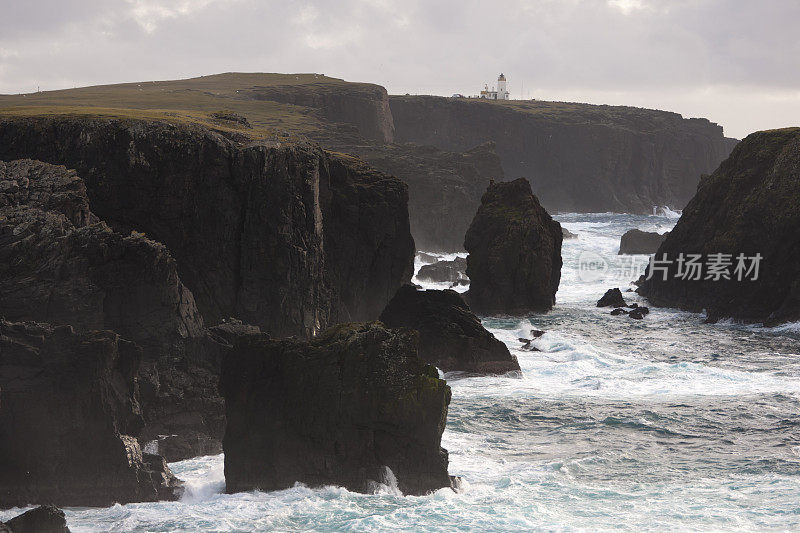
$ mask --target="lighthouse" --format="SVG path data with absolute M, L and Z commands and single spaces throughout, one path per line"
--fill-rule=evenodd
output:
M 498 78 L 497 83 L 497 94 L 496 99 L 509 100 L 509 93 L 507 89 L 507 82 L 505 77 L 503 73 L 501 73 Z
M 497 79 L 497 86 L 496 91 L 494 85 L 490 91 L 488 84 L 486 85 L 484 90 L 480 91 L 479 98 L 495 100 L 509 100 L 510 96 L 508 91 L 506 78 L 502 72 Z

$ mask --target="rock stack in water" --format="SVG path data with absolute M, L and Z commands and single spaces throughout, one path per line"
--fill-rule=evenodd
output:
M 71 533 L 66 524 L 66 519 L 63 511 L 52 505 L 44 505 L 30 510 L 15 517 L 5 523 L 0 522 L 0 533 Z
M 389 482 L 391 477 L 386 469 L 391 469 L 402 493 L 421 494 L 450 485 L 447 453 L 440 445 L 450 399 L 450 389 L 438 376 L 436 369 L 417 357 L 417 334 L 411 330 L 388 330 L 379 323 L 352 323 L 332 327 L 310 342 L 271 339 L 264 335 L 243 336 L 236 342 L 232 354 L 224 359 L 220 385 L 226 404 L 227 426 L 224 440 L 226 492 L 285 489 L 299 482 L 312 486 L 336 484 L 355 491 L 368 492 L 379 482 Z
M 520 371 L 519 363 L 504 344 L 485 328 L 457 292 L 450 290 L 417 290 L 412 284 L 401 287 L 380 316 L 380 320 L 389 327 L 396 328 L 405 327 L 417 330 L 420 334 L 419 355 L 422 359 L 436 366 L 445 372 L 458 371 L 481 374 L 500 374 Z
M 467 275 L 471 281 L 468 299 L 471 309 L 480 314 L 522 314 L 530 312 L 546 312 L 553 307 L 560 279 L 562 262 L 561 256 L 562 232 L 560 224 L 552 219 L 532 193 L 528 181 L 521 178 L 511 182 L 491 183 L 482 198 L 481 204 L 465 237 L 464 247 L 469 254 L 467 261 Z
M 705 309 L 711 321 L 726 317 L 752 321 L 774 323 L 800 319 L 800 183 L 800 127 L 753 133 L 739 143 L 730 155 L 713 174 L 702 180 L 695 196 L 685 208 L 679 221 L 656 253 L 657 265 L 649 279 L 644 279 L 639 291 L 655 305 L 676 307 L 699 312 Z M 696 262 L 703 266 L 698 279 L 695 271 L 679 261 L 682 253 L 685 262 L 691 254 L 699 255 Z
M 619 255 L 634 254 L 652 254 L 656 252 L 661 244 L 665 240 L 669 233 L 660 234 L 655 232 L 645 232 L 638 229 L 631 229 L 622 236 L 620 242 Z

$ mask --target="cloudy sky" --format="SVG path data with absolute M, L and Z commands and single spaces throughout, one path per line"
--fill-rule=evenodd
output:
M 723 125 L 728 136 L 741 137 L 755 130 L 800 124 L 800 0 L 456 0 L 0 0 L 0 93 L 16 93 L 115 82 L 181 78 L 228 71 L 317 72 L 354 81 L 368 81 L 383 85 L 392 93 L 432 94 L 475 93 L 502 71 L 508 76 L 512 97 L 631 105 L 671 110 L 687 116 L 703 116 Z

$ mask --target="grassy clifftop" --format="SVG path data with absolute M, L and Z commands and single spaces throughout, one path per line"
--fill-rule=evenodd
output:
M 183 80 L 167 81 L 154 81 L 107 85 L 16 95 L 0 95 L 0 115 L 26 116 L 59 114 L 141 119 L 160 119 L 179 122 L 194 122 L 217 128 L 237 130 L 253 138 L 279 135 L 308 134 L 325 128 L 326 118 L 317 108 L 270 100 L 268 91 L 289 92 L 301 90 L 307 93 L 323 95 L 345 91 L 353 95 L 367 94 L 380 88 L 372 84 L 352 83 L 318 74 L 227 73 Z M 209 115 L 222 110 L 229 110 L 245 116 L 253 127 L 249 128 L 233 123 L 221 123 Z

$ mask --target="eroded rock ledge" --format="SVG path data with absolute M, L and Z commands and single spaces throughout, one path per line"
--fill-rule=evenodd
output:
M 519 363 L 504 344 L 486 329 L 457 292 L 450 290 L 417 290 L 413 285 L 404 285 L 381 313 L 380 320 L 391 328 L 407 327 L 420 332 L 419 353 L 421 358 L 445 372 L 458 371 L 477 374 L 501 374 L 520 371 Z

